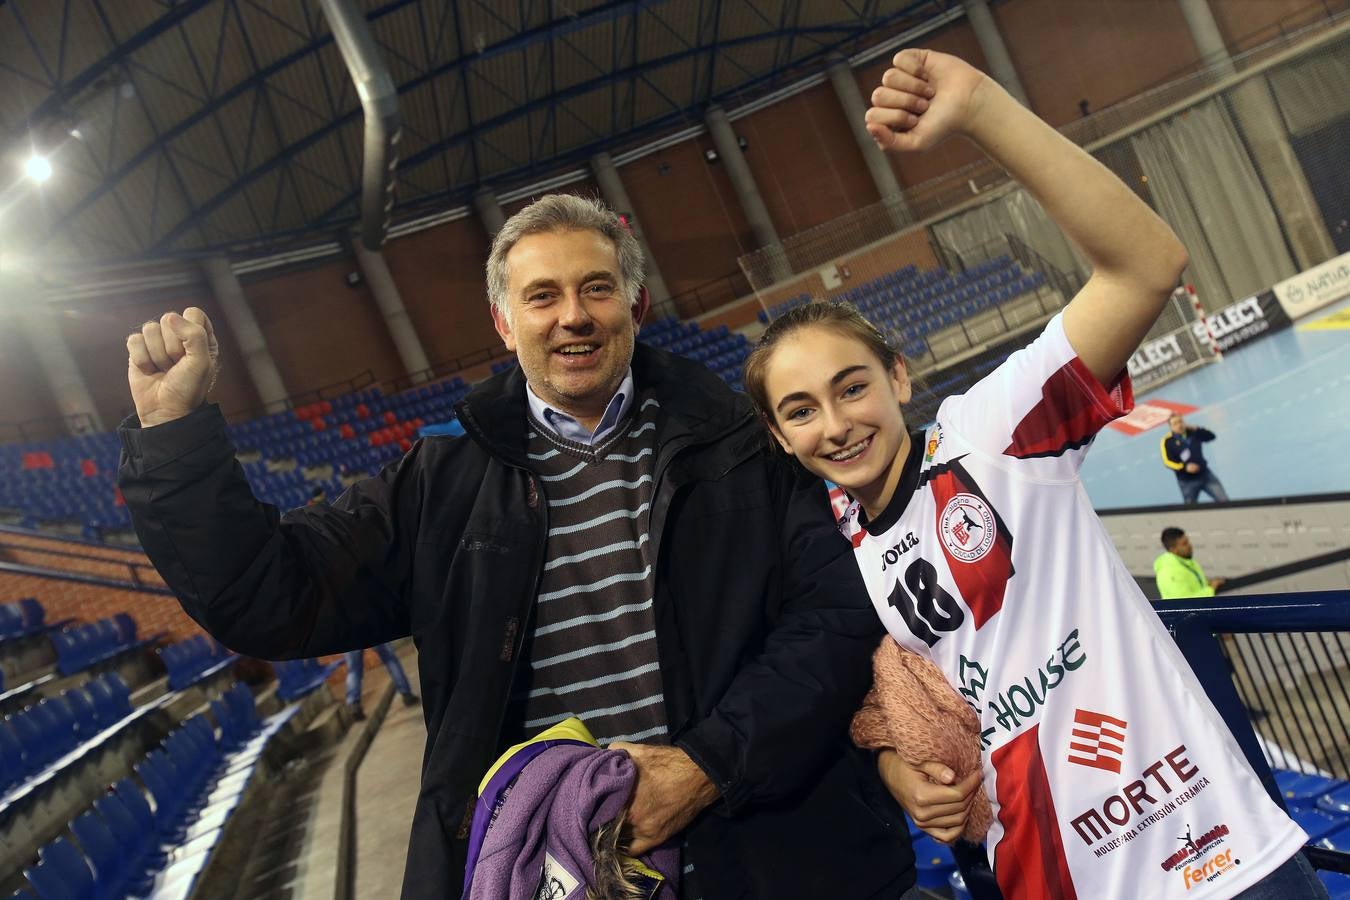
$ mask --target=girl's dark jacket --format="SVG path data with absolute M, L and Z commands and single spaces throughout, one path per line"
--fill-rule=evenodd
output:
M 669 734 L 715 783 L 722 796 L 685 834 L 706 900 L 897 897 L 913 882 L 913 861 L 903 820 L 866 754 L 847 744 L 845 728 L 870 683 L 870 655 L 882 633 L 847 543 L 834 527 L 822 485 L 773 450 L 743 395 L 732 392 L 704 366 L 638 344 L 632 364 L 636 386 L 660 400 L 650 532 L 658 569 L 654 609 Z M 507 701 L 544 563 L 547 502 L 526 457 L 527 407 L 523 375 L 515 368 L 478 386 L 456 409 L 467 436 L 419 440 L 400 462 L 351 487 L 330 507 L 310 506 L 284 514 L 254 498 L 215 405 L 145 431 L 133 418 L 123 424 L 119 483 L 145 551 L 193 619 L 234 651 L 266 659 L 304 658 L 367 647 L 410 634 L 416 639 L 428 736 L 403 885 L 404 898 L 458 898 L 476 785 L 497 756 Z

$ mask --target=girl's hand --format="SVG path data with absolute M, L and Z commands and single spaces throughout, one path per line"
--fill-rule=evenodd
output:
M 893 750 L 882 750 L 878 757 L 878 767 L 881 778 L 897 801 L 918 827 L 938 841 L 949 844 L 955 841 L 963 831 L 976 790 L 980 789 L 981 775 L 979 771 L 973 772 L 960 782 L 953 783 L 954 775 L 949 768 L 938 762 L 925 763 L 917 767 L 909 764 Z
M 909 152 L 931 149 L 953 135 L 966 133 L 976 118 L 982 98 L 988 91 L 998 87 L 986 75 L 955 56 L 922 49 L 905 49 L 896 54 L 879 87 L 874 90 L 871 97 L 873 105 L 866 114 L 866 128 L 883 152 Z

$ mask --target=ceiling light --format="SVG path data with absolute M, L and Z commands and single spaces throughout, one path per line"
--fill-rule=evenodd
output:
M 28 177 L 35 182 L 40 183 L 46 182 L 51 176 L 53 171 L 50 163 L 46 157 L 35 153 L 25 163 L 25 172 Z

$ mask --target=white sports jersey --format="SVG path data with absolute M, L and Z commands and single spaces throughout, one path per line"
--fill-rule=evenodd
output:
M 1133 407 L 1128 376 L 1105 390 L 1075 355 L 1057 315 L 1034 344 L 1015 353 L 965 394 L 946 399 L 927 433 L 918 433 L 894 499 L 878 520 L 865 524 L 855 502 L 841 518 L 878 612 L 895 641 L 937 663 L 980 716 L 984 746 L 984 784 L 996 815 L 987 842 L 995 875 L 1007 900 L 1054 898 L 1232 897 L 1270 873 L 1299 849 L 1306 836 L 1269 798 L 1187 664 L 1119 558 L 1077 476 L 1087 448 L 1098 429 Z

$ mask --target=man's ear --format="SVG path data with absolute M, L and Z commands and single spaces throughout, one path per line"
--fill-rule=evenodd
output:
M 500 310 L 496 304 L 492 304 L 490 308 L 495 330 L 497 331 L 507 349 L 514 353 L 516 349 L 516 344 L 509 316 Z
M 903 405 L 911 401 L 913 392 L 912 383 L 906 365 L 903 359 L 897 357 L 891 372 L 892 384 L 899 402 Z
M 645 317 L 651 306 L 651 301 L 650 294 L 646 286 L 642 285 L 639 289 L 637 300 L 632 306 L 631 310 L 634 322 L 634 333 L 637 334 Z

